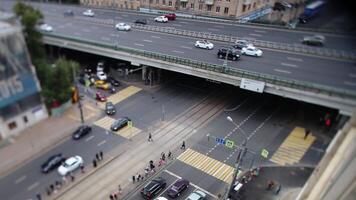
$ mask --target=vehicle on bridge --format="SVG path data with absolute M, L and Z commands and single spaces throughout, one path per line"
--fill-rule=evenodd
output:
M 83 12 L 84 17 L 85 16 L 92 17 L 94 17 L 94 12 L 90 9 L 89 9 Z
M 120 31 L 130 31 L 131 30 L 131 26 L 125 23 L 119 23 L 115 25 L 115 28 Z
M 82 157 L 78 156 L 74 156 L 69 158 L 58 168 L 58 173 L 63 176 L 65 176 L 71 172 L 75 171 L 77 169 L 81 166 L 82 166 L 84 162 L 83 161 Z
M 169 19 L 167 20 L 175 20 L 176 18 L 176 14 L 174 13 L 170 13 L 163 15 L 167 18 Z
M 47 24 L 43 24 L 41 25 L 40 26 L 40 30 L 48 32 L 52 32 L 53 30 L 52 26 L 51 26 Z
M 67 10 L 65 11 L 64 11 L 63 15 L 66 16 L 74 16 L 74 12 L 71 10 Z
M 242 48 L 241 53 L 241 54 L 250 56 L 261 57 L 263 53 L 262 50 L 261 50 L 257 48 L 252 46 L 250 46 Z
M 138 19 L 133 23 L 145 25 L 147 24 L 147 20 L 145 19 Z
M 321 35 L 314 35 L 312 36 L 305 36 L 302 40 L 301 42 L 304 44 L 308 45 L 319 46 L 323 46 L 325 41 L 325 37 Z
M 323 0 L 319 0 L 311 3 L 306 6 L 304 11 L 302 15 L 300 15 L 299 19 L 301 23 L 305 23 L 314 17 L 320 12 L 323 7 L 325 3 Z
M 252 46 L 254 46 L 253 43 L 249 42 L 245 40 L 236 40 L 234 45 L 231 46 L 236 49 L 240 49 L 240 50 L 245 47 Z
M 224 48 L 220 48 L 217 53 L 218 57 L 221 59 L 226 59 L 226 55 L 227 57 L 227 59 L 231 60 L 235 60 L 233 61 L 240 59 L 240 55 L 239 51 L 238 51 L 234 49 Z
M 43 173 L 47 173 L 60 166 L 65 160 L 65 159 L 62 155 L 61 153 L 57 154 L 56 154 L 48 158 L 46 162 L 41 165 L 41 170 Z
M 156 22 L 160 22 L 164 23 L 168 22 L 168 18 L 164 16 L 161 16 L 154 18 L 155 23 Z
M 213 43 L 208 42 L 210 41 L 204 40 L 198 40 L 197 42 L 196 40 L 195 47 L 200 48 L 206 49 L 210 50 L 214 48 L 214 47 Z

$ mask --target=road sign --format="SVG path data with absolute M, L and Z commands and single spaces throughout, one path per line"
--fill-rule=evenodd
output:
M 132 128 L 133 124 L 132 125 L 132 121 L 128 121 L 128 127 Z
M 267 158 L 269 153 L 266 149 L 262 149 L 261 154 L 262 157 Z
M 240 85 L 240 88 L 243 89 L 244 89 L 260 93 L 263 93 L 265 85 L 265 83 L 260 81 L 252 80 L 253 79 L 242 78 Z
M 216 142 L 220 144 L 224 144 L 225 146 L 225 139 L 221 138 L 216 138 Z
M 234 141 L 230 140 L 226 140 L 226 142 L 225 146 L 227 146 L 229 148 L 233 148 L 234 144 Z

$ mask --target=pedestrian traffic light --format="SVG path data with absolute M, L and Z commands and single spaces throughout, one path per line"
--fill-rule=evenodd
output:
M 328 128 L 331 124 L 331 121 L 329 117 L 328 119 L 325 120 L 325 124 Z

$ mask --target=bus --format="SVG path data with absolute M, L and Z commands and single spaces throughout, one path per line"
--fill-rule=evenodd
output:
M 323 7 L 325 3 L 325 2 L 321 0 L 318 0 L 311 3 L 306 6 L 304 11 L 302 15 L 299 18 L 299 19 L 301 23 L 305 23 L 315 16 L 320 12 Z

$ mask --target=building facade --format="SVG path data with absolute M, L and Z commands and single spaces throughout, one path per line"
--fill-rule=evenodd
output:
M 0 140 L 16 135 L 26 128 L 48 117 L 47 110 L 40 97 L 40 86 L 34 69 L 29 58 L 26 45 L 20 27 L 14 26 L 4 22 L 0 22 Z
M 83 5 L 92 6 L 103 7 L 107 7 L 117 9 L 123 9 L 138 10 L 140 7 L 140 0 L 80 0 L 80 3 Z

